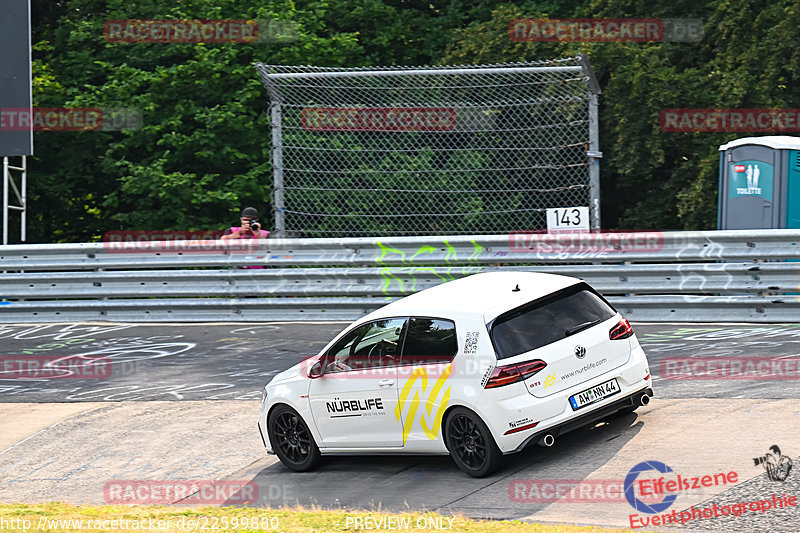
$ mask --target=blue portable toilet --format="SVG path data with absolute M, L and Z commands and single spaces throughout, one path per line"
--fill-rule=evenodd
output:
M 800 228 L 800 137 L 784 136 L 763 136 L 737 139 L 719 147 L 720 155 L 720 171 L 718 213 L 718 229 L 751 229 Z

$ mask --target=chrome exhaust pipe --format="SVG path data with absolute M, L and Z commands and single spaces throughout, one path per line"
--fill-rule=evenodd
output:
M 548 447 L 550 447 L 554 445 L 555 439 L 553 435 L 548 433 L 543 436 L 539 439 L 537 443 L 541 446 Z
M 640 396 L 640 404 L 643 406 L 647 406 L 650 402 L 650 397 L 645 393 Z

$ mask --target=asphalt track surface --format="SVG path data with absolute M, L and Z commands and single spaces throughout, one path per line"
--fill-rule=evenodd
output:
M 770 498 L 772 494 L 800 495 L 800 390 L 796 362 L 800 355 L 800 324 L 633 324 L 649 358 L 656 396 L 648 407 L 565 435 L 551 448 L 533 447 L 507 458 L 501 471 L 477 481 L 460 473 L 448 457 L 399 456 L 331 457 L 312 473 L 293 474 L 265 453 L 256 429 L 260 391 L 272 375 L 319 351 L 346 323 L 302 323 L 240 324 L 140 325 L 102 324 L 0 326 L 0 357 L 49 356 L 107 357 L 111 362 L 110 373 L 94 378 L 20 379 L 4 370 L 0 375 L 0 501 L 29 502 L 63 500 L 78 503 L 105 503 L 109 480 L 238 480 L 258 485 L 257 498 L 247 504 L 268 507 L 297 504 L 349 509 L 426 510 L 484 518 L 629 526 L 633 507 L 620 495 L 558 499 L 537 493 L 550 483 L 571 486 L 588 479 L 601 484 L 624 479 L 635 463 L 659 460 L 685 476 L 734 471 L 739 475 L 736 485 L 684 491 L 668 511 Z M 792 508 L 692 520 L 686 527 L 718 531 L 800 531 L 800 512 Z M 747 362 L 748 358 L 771 358 L 772 378 L 718 379 L 667 379 L 670 369 L 689 369 L 684 363 L 711 359 Z M 796 464 L 785 481 L 773 481 L 752 461 L 776 443 Z
M 0 371 L 0 393 L 3 402 L 147 401 L 206 400 L 259 400 L 262 387 L 275 374 L 316 353 L 348 324 L 336 323 L 309 323 L 201 325 L 0 325 L 0 356 L 70 356 L 105 357 L 112 362 L 110 374 L 102 379 L 58 379 L 38 380 L 12 379 Z M 682 398 L 800 398 L 800 381 L 779 379 L 768 381 L 659 379 L 664 360 L 711 357 L 737 358 L 760 357 L 789 357 L 800 354 L 800 324 L 768 325 L 706 325 L 688 324 L 672 325 L 636 324 L 635 331 L 647 354 L 656 383 L 657 397 L 665 399 Z

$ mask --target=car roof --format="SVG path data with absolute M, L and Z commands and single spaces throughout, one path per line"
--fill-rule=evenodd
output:
M 581 282 L 579 278 L 543 273 L 514 271 L 516 272 L 501 272 L 479 273 L 452 281 L 424 290 L 391 303 L 364 317 L 363 321 L 389 316 L 436 316 L 440 317 L 479 316 L 487 323 L 506 311 L 510 310 L 564 288 Z

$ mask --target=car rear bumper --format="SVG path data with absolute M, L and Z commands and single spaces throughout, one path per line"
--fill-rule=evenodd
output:
M 649 385 L 637 391 L 629 394 L 613 402 L 594 410 L 570 419 L 562 423 L 556 425 L 536 432 L 530 435 L 515 449 L 504 453 L 513 453 L 518 452 L 527 446 L 537 442 L 547 434 L 557 437 L 590 424 L 593 422 L 613 414 L 621 409 L 629 407 L 642 405 L 641 398 L 645 394 L 648 398 L 653 396 L 653 390 Z
M 646 357 L 642 348 L 636 345 L 626 363 L 601 375 L 544 398 L 538 398 L 528 393 L 525 386 L 517 383 L 496 389 L 486 390 L 476 405 L 476 410 L 489 427 L 500 450 L 504 453 L 512 453 L 520 450 L 533 440 L 549 433 L 555 436 L 577 428 L 631 405 L 632 398 L 639 398 L 648 389 L 652 392 L 653 383 Z M 572 408 L 568 397 L 615 378 L 619 386 L 620 392 L 593 404 L 576 410 Z M 513 429 L 519 425 L 524 426 L 536 421 L 536 426 L 523 429 Z

